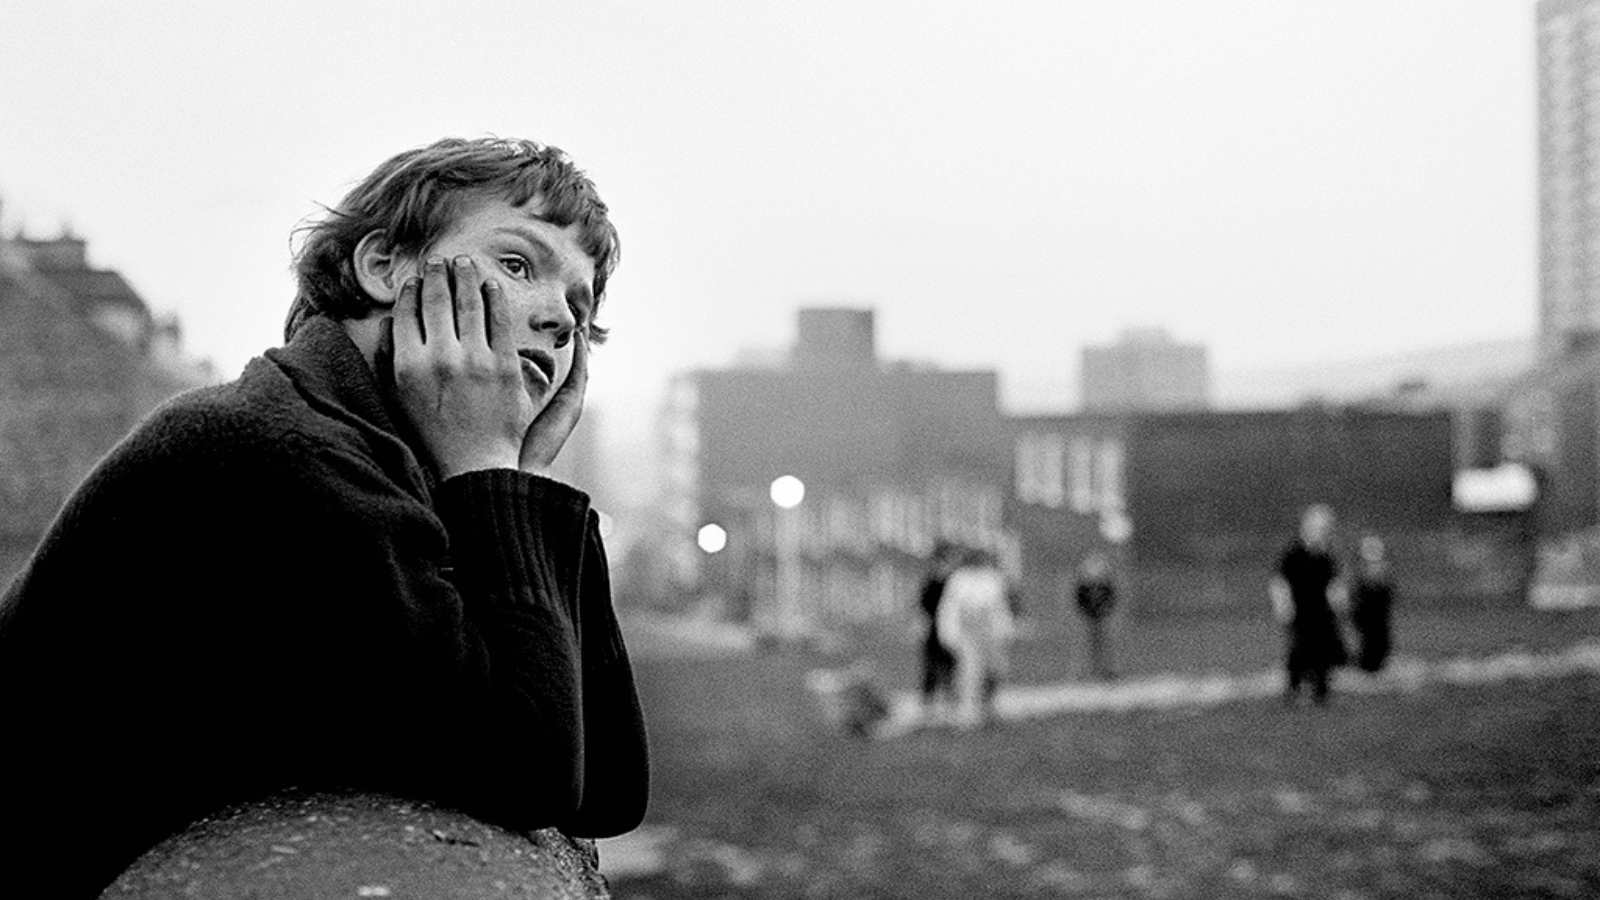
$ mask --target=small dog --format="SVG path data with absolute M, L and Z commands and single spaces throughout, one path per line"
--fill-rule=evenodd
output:
M 806 680 L 807 687 L 817 697 L 825 721 L 832 727 L 853 737 L 866 738 L 873 737 L 879 727 L 889 716 L 890 704 L 873 678 L 870 666 L 862 661 L 840 669 L 815 669 L 808 673 Z

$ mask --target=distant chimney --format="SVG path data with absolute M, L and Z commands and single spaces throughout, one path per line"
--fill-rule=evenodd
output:
M 27 257 L 32 267 L 39 272 L 79 272 L 88 270 L 85 240 L 65 231 L 59 238 L 41 240 L 20 238 L 13 242 Z
M 844 308 L 801 308 L 797 318 L 797 336 L 792 358 L 797 366 L 874 366 L 876 362 L 873 309 Z

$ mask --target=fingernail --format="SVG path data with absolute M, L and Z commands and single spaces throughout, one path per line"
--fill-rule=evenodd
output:
M 455 257 L 454 264 L 457 268 L 467 268 L 472 265 L 472 261 L 470 257 L 465 255 Z
M 428 259 L 426 265 L 428 268 L 433 269 L 443 268 L 445 265 L 445 260 L 439 256 L 433 256 Z

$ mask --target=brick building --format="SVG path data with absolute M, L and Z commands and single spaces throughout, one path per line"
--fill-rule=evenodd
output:
M 939 538 L 1006 551 L 1003 510 L 1010 469 L 994 371 L 956 372 L 881 362 L 877 357 L 870 309 L 802 309 L 793 351 L 777 365 L 697 371 L 683 375 L 673 385 L 664 419 L 666 508 L 674 535 L 673 568 L 681 590 L 719 601 L 728 616 L 778 630 L 805 630 L 819 624 L 898 620 L 911 612 L 928 553 Z M 782 475 L 797 476 L 805 485 L 804 500 L 792 510 L 780 509 L 769 497 L 770 483 Z M 726 532 L 726 547 L 706 555 L 692 543 L 697 529 L 711 523 Z M 793 602 L 801 604 L 792 622 L 779 612 Z
M 26 558 L 67 495 L 97 461 L 148 411 L 175 392 L 215 380 L 210 367 L 188 360 L 181 351 L 181 334 L 175 321 L 157 319 L 119 273 L 89 266 L 84 241 L 68 233 L 54 239 L 0 238 L 0 584 L 6 583 Z
M 1191 612 L 1265 612 L 1265 587 L 1277 555 L 1296 531 L 1300 510 L 1311 502 L 1329 502 L 1338 514 L 1340 539 L 1347 543 L 1366 530 L 1382 535 L 1391 550 L 1395 575 L 1410 603 L 1514 599 L 1523 587 L 1526 548 L 1517 542 L 1517 521 L 1493 522 L 1459 515 L 1452 506 L 1454 425 L 1448 412 L 1308 407 L 1296 410 L 1222 413 L 1152 413 L 1025 417 L 1011 421 L 1017 487 L 1007 516 L 1021 540 L 1021 568 L 1026 606 L 1036 614 L 1063 616 L 1078 563 L 1091 551 L 1109 552 L 1118 562 L 1129 608 L 1134 615 Z

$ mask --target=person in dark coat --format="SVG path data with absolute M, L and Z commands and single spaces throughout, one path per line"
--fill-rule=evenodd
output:
M 1116 606 L 1116 590 L 1109 563 L 1102 553 L 1091 553 L 1084 561 L 1075 589 L 1076 604 L 1085 625 L 1089 671 L 1094 678 L 1103 681 L 1113 680 L 1115 676 L 1111 660 L 1109 620 Z
M 1351 595 L 1351 620 L 1360 642 L 1357 663 L 1364 672 L 1377 673 L 1383 669 L 1391 650 L 1394 591 L 1390 576 L 1386 548 L 1381 538 L 1370 534 L 1362 538 L 1359 547 L 1360 566 Z
M 580 838 L 620 835 L 640 824 L 648 796 L 648 757 L 642 713 L 610 595 L 606 555 L 589 497 L 546 474 L 582 411 L 590 342 L 604 336 L 592 319 L 615 261 L 616 236 L 592 184 L 560 151 L 523 140 L 444 140 L 386 161 L 310 230 L 296 261 L 299 286 L 282 345 L 251 361 L 236 381 L 183 395 L 156 411 L 102 461 L 69 500 L 0 605 L 0 897 L 93 897 L 148 847 L 215 810 L 290 788 L 383 794 L 440 804 L 517 832 L 549 827 Z
M 943 710 L 955 702 L 955 656 L 939 635 L 938 613 L 948 577 L 960 560 L 960 549 L 948 543 L 940 542 L 935 547 L 929 559 L 927 572 L 919 594 L 919 607 L 924 619 L 924 637 L 921 649 L 922 653 L 921 693 L 924 718 L 930 720 L 937 719 Z
M 1342 602 L 1338 565 L 1330 547 L 1335 515 L 1329 506 L 1314 503 L 1303 512 L 1298 538 L 1280 555 L 1276 574 L 1268 587 L 1275 613 L 1285 630 L 1286 701 L 1293 702 L 1304 683 L 1309 685 L 1313 701 L 1320 706 L 1327 702 L 1330 689 L 1330 670 L 1347 662 L 1335 610 Z

